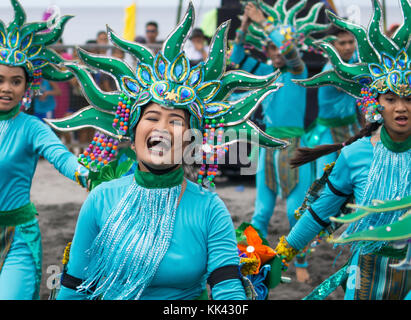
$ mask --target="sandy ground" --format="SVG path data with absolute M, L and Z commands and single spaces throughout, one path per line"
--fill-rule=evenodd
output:
M 47 161 L 40 160 L 33 181 L 31 197 L 39 213 L 40 228 L 42 233 L 43 253 L 43 276 L 40 295 L 42 299 L 48 299 L 51 282 L 61 270 L 61 261 L 66 244 L 72 239 L 79 210 L 87 195 L 86 191 L 70 180 L 59 174 Z M 341 249 L 335 250 L 329 243 L 322 243 L 309 258 L 309 270 L 311 277 L 311 284 L 298 283 L 295 278 L 295 270 L 292 265 L 284 275 L 292 279 L 291 283 L 282 284 L 270 291 L 269 300 L 295 300 L 303 298 L 314 288 L 329 276 L 335 272 L 347 261 L 348 251 L 344 250 L 333 267 L 334 259 L 339 253 Z M 223 177 L 217 180 L 217 192 L 226 204 L 232 216 L 235 228 L 245 221 L 250 221 L 254 208 L 254 203 L 256 191 L 253 178 L 229 178 Z M 269 233 L 267 239 L 272 247 L 276 245 L 278 238 L 287 233 L 289 228 L 285 210 L 284 201 L 279 200 L 274 214 L 270 222 Z M 343 299 L 344 292 L 339 288 L 327 299 Z

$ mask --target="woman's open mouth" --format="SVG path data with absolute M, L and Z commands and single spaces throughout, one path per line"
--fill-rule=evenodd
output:
M 3 103 L 10 103 L 13 99 L 9 96 L 0 96 L 0 101 Z
M 400 126 L 406 126 L 408 123 L 408 116 L 402 115 L 400 116 L 398 116 L 394 118 L 395 122 Z
M 154 134 L 148 138 L 147 143 L 147 147 L 150 153 L 151 153 L 155 155 L 162 156 L 171 149 L 172 143 L 169 137 L 159 134 Z

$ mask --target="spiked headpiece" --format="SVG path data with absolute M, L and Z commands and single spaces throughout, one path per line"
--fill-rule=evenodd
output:
M 345 91 L 358 99 L 357 105 L 361 106 L 367 120 L 371 122 L 382 121 L 379 111 L 381 107 L 376 100 L 379 94 L 383 94 L 390 91 L 401 97 L 410 96 L 411 72 L 410 68 L 411 64 L 409 58 L 410 54 L 411 4 L 409 0 L 400 0 L 404 21 L 392 38 L 387 37 L 383 32 L 381 24 L 382 18 L 382 9 L 378 0 L 372 0 L 374 13 L 370 23 L 367 29 L 336 16 L 328 10 L 327 15 L 333 24 L 340 28 L 351 32 L 356 38 L 358 45 L 359 62 L 351 64 L 343 61 L 334 47 L 330 43 L 324 42 L 317 43 L 328 55 L 333 66 L 333 69 L 319 74 L 307 80 L 295 80 L 295 82 L 308 87 L 314 87 L 326 85 L 332 85 Z
M 69 79 L 73 76 L 70 72 L 58 70 L 54 65 L 65 61 L 54 51 L 46 47 L 57 42 L 60 38 L 63 32 L 65 25 L 73 16 L 64 16 L 53 22 L 55 26 L 50 32 L 44 33 L 40 32 L 46 30 L 50 27 L 50 22 L 39 22 L 26 24 L 26 15 L 20 3 L 16 0 L 11 0 L 15 15 L 14 20 L 6 27 L 0 19 L 0 64 L 16 67 L 22 67 L 26 70 L 29 77 L 33 82 L 33 90 L 37 90 L 38 82 L 41 77 L 54 81 L 64 81 Z
M 266 34 L 276 29 L 285 38 L 285 42 L 281 46 L 286 47 L 292 44 L 299 50 L 304 51 L 318 51 L 314 45 L 315 39 L 311 37 L 312 33 L 320 32 L 325 30 L 330 26 L 327 24 L 322 24 L 316 23 L 320 12 L 324 5 L 323 3 L 317 3 L 313 5 L 307 15 L 298 19 L 296 18 L 298 13 L 305 8 L 308 0 L 302 0 L 298 2 L 293 6 L 287 10 L 286 7 L 289 0 L 279 0 L 271 7 L 262 1 L 258 1 L 258 4 L 261 9 L 268 17 L 267 25 L 264 27 Z

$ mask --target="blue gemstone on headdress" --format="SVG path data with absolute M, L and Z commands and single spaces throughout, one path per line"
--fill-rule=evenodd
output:
M 400 59 L 399 61 L 398 59 L 398 64 L 403 70 L 406 66 L 406 64 L 404 60 Z
M 7 59 L 9 52 L 7 49 L 2 49 L 1 51 L 0 49 L 0 54 L 1 58 L 5 60 L 6 59 Z
M 15 53 L 15 61 L 16 63 L 20 63 L 25 60 L 25 55 L 21 52 L 19 51 Z
M 362 85 L 368 85 L 372 83 L 372 79 L 369 77 L 364 77 L 359 79 L 359 83 Z
M 386 68 L 390 70 L 391 69 L 393 68 L 393 60 L 389 57 L 384 55 L 383 57 L 383 61 Z
M 181 95 L 182 99 L 185 99 L 191 96 L 191 92 L 188 90 L 184 88 L 181 90 Z
M 212 114 L 214 113 L 218 113 L 216 112 L 220 111 L 220 108 L 215 106 L 211 107 L 209 107 L 207 108 L 207 112 Z
M 193 85 L 198 82 L 200 76 L 200 72 L 198 69 L 198 71 L 194 73 L 190 79 L 190 85 Z
M 166 90 L 167 92 L 167 85 L 163 83 L 162 83 L 155 85 L 155 89 L 158 95 L 161 96 L 165 93 Z
M 380 67 L 376 66 L 373 66 L 372 68 L 372 72 L 377 75 L 382 75 L 383 73 Z
M 135 93 L 139 92 L 140 88 L 137 83 L 128 79 L 124 79 L 124 82 L 128 90 L 129 90 L 134 93 Z
M 165 65 L 164 61 L 161 60 L 159 63 L 158 68 L 158 70 L 162 76 L 164 75 L 165 71 Z
M 149 73 L 145 70 L 142 71 L 142 75 L 143 79 L 147 82 L 150 82 L 151 78 Z
M 175 68 L 175 73 L 176 77 L 180 77 L 183 71 L 183 69 L 182 65 L 178 64 Z
M 396 85 L 399 79 L 399 77 L 397 73 L 394 73 L 390 74 L 390 82 L 395 85 Z

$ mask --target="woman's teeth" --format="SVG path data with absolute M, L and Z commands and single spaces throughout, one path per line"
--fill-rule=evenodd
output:
M 395 120 L 398 124 L 402 124 L 403 125 L 407 123 L 408 122 L 408 118 L 405 116 L 398 116 L 400 117 L 396 117 Z
M 163 153 L 171 148 L 171 141 L 166 138 L 162 136 L 152 136 L 154 137 L 150 137 L 147 144 L 149 150 L 158 153 Z

